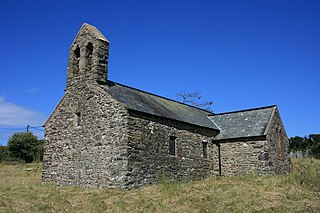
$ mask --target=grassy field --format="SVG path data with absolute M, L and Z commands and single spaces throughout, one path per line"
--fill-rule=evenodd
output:
M 294 160 L 291 175 L 263 176 L 252 175 L 239 177 L 214 177 L 199 181 L 174 183 L 166 181 L 158 184 L 139 189 L 133 189 L 129 191 L 104 189 L 88 189 L 77 187 L 59 187 L 54 185 L 41 183 L 41 164 L 19 165 L 12 165 L 0 164 L 0 212 L 320 212 L 320 160 L 305 159 L 303 160 Z

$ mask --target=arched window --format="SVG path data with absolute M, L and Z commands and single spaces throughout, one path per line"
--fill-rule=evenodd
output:
M 78 73 L 79 71 L 79 66 L 80 54 L 80 50 L 79 46 L 76 46 L 76 47 L 73 52 L 72 61 L 72 72 L 74 73 Z
M 75 58 L 79 60 L 80 56 L 80 49 L 78 45 L 74 51 L 75 57 Z
M 90 57 L 92 57 L 93 49 L 93 44 L 90 42 L 89 42 L 86 47 L 86 57 L 92 58 Z

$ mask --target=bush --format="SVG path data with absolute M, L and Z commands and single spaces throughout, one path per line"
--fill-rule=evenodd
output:
M 30 132 L 26 132 L 22 133 L 16 133 L 12 135 L 9 139 L 8 144 L 8 149 L 13 157 L 19 158 L 27 163 L 30 163 L 35 160 L 39 160 L 41 159 L 42 145 L 43 142 Z
M 8 157 L 9 156 L 9 152 L 6 146 L 0 146 L 0 162 L 5 161 Z

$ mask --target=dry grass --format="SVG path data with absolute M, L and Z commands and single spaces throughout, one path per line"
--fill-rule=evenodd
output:
M 133 189 L 129 191 L 102 189 L 86 189 L 78 187 L 59 187 L 54 185 L 41 183 L 41 168 L 40 164 L 22 165 L 10 165 L 0 164 L 0 212 L 320 212 L 320 160 L 305 159 L 305 160 L 293 161 L 293 170 L 290 175 L 268 176 L 264 177 L 253 175 L 239 177 L 221 178 L 215 177 L 200 181 L 175 183 L 164 181 L 158 184 L 139 189 Z

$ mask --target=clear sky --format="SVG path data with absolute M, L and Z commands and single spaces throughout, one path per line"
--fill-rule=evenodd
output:
M 154 1 L 150 0 L 74 1 L 49 1 L 12 0 L 0 2 L 0 47 L 1 80 L 0 87 L 0 144 L 5 145 L 9 135 L 18 130 L 25 131 L 27 125 L 34 127 L 29 129 L 41 137 L 44 123 L 64 94 L 68 53 L 69 47 L 84 21 L 95 26 L 110 40 L 109 79 L 127 85 L 166 97 L 175 99 L 178 92 L 189 91 L 198 91 L 207 99 L 213 101 L 213 109 L 216 113 L 276 104 L 279 108 L 288 136 L 301 136 L 320 132 L 320 0 L 314 0 L 191 0 L 166 0 Z

